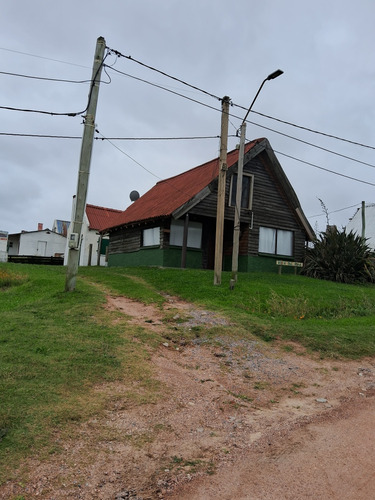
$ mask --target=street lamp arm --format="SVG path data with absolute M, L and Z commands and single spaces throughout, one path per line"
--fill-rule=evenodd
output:
M 242 122 L 242 124 L 244 124 L 256 100 L 266 81 L 274 79 L 283 74 L 283 71 L 279 69 L 269 75 L 264 79 L 257 92 L 245 116 Z

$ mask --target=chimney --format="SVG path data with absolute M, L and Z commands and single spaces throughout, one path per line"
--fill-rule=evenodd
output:
M 42 231 L 43 229 L 43 223 L 38 223 L 38 231 Z

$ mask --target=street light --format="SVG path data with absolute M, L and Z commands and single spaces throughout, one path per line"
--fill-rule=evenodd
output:
M 244 118 L 240 127 L 241 134 L 240 135 L 240 142 L 238 164 L 235 211 L 234 222 L 233 242 L 232 265 L 232 271 L 231 288 L 233 288 L 235 283 L 237 280 L 239 247 L 240 225 L 240 216 L 241 206 L 242 188 L 244 153 L 244 148 L 246 137 L 246 120 L 262 88 L 266 81 L 275 79 L 284 73 L 279 69 L 269 75 L 264 79 L 257 92 Z

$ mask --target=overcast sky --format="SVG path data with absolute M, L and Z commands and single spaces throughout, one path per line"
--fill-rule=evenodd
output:
M 78 82 L 90 80 L 97 37 L 103 36 L 108 47 L 218 97 L 229 96 L 231 100 L 228 149 L 233 149 L 238 142 L 235 133 L 250 104 L 264 78 L 277 69 L 285 71 L 282 76 L 265 84 L 248 118 L 247 139 L 267 137 L 298 196 L 303 209 L 314 229 L 325 230 L 326 218 L 320 199 L 329 213 L 329 223 L 343 227 L 363 201 L 375 203 L 375 68 L 373 57 L 375 42 L 375 2 L 371 0 L 261 0 L 136 0 L 66 0 L 62 2 L 35 0 L 9 0 L 2 2 L 0 40 L 0 124 L 0 229 L 10 233 L 36 229 L 39 221 L 51 229 L 54 219 L 70 220 L 72 197 L 76 191 L 83 123 L 82 116 L 69 117 L 2 109 L 6 107 L 60 113 L 76 113 L 86 109 L 89 84 L 25 78 L 29 76 Z M 102 74 L 96 119 L 97 138 L 214 137 L 207 139 L 151 141 L 147 140 L 94 140 L 87 203 L 124 210 L 130 203 L 129 194 L 134 189 L 143 194 L 159 180 L 178 174 L 219 156 L 220 104 L 219 100 L 129 60 L 111 54 L 104 62 L 109 66 Z M 76 137 L 71 139 L 13 136 L 8 134 L 31 134 Z M 325 133 L 345 140 L 329 138 Z M 164 88 L 155 87 L 134 77 Z

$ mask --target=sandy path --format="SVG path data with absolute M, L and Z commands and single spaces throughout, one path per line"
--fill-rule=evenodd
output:
M 350 361 L 313 359 L 296 346 L 292 346 L 295 352 L 286 352 L 282 345 L 267 345 L 250 336 L 246 339 L 234 339 L 229 336 L 215 337 L 215 342 L 206 342 L 203 328 L 226 324 L 225 320 L 208 311 L 197 310 L 190 305 L 171 298 L 168 306 L 191 318 L 181 328 L 201 327 L 203 334 L 192 343 L 165 341 L 154 353 L 150 361 L 156 378 L 164 389 L 163 397 L 152 403 L 136 405 L 127 396 L 128 390 L 137 391 L 137 384 L 128 387 L 120 382 L 104 384 L 95 389 L 111 397 L 113 402 L 104 413 L 75 428 L 72 437 L 62 440 L 56 432 L 56 444 L 61 451 L 42 461 L 34 456 L 24 464 L 30 472 L 29 477 L 18 474 L 0 487 L 0 498 L 10 500 L 15 498 L 53 500 L 71 499 L 90 500 L 149 500 L 153 499 L 180 500 L 235 500 L 239 499 L 260 500 L 302 500 L 306 499 L 371 500 L 375 495 L 375 358 Z M 108 307 L 129 315 L 129 322 L 154 331 L 169 332 L 167 338 L 174 339 L 169 329 L 174 324 L 163 325 L 161 312 L 151 306 L 145 307 L 123 297 L 108 297 Z

